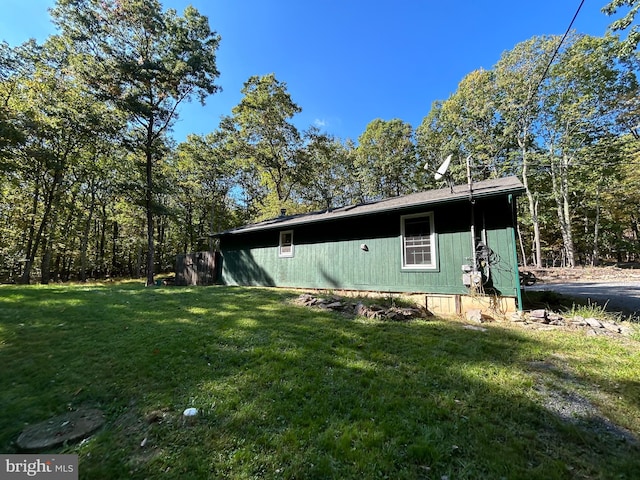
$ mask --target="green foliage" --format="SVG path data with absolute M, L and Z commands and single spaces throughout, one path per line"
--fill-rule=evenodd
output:
M 613 314 L 607 311 L 607 305 L 601 305 L 588 301 L 586 305 L 574 304 L 567 310 L 566 314 L 574 317 L 579 316 L 585 318 L 597 318 L 595 319 L 615 322 L 619 322 L 624 320 L 623 315 L 619 314 Z
M 358 139 L 359 144 L 355 153 L 355 159 L 356 175 L 361 186 L 363 195 L 365 201 L 375 200 L 407 194 L 414 191 L 414 178 L 421 170 L 418 164 L 413 141 L 413 130 L 411 125 L 399 119 L 387 121 L 376 119 L 367 125 L 365 131 Z
M 191 136 L 177 147 L 171 138 L 171 128 L 184 100 L 203 100 L 218 90 L 216 54 L 221 38 L 198 11 L 188 6 L 182 14 L 163 8 L 158 0 L 59 0 L 51 13 L 60 33 L 40 45 L 32 41 L 16 47 L 0 43 L 0 277 L 4 280 L 63 279 L 110 275 L 149 275 L 172 268 L 176 253 L 211 248 L 210 233 L 278 215 L 283 207 L 290 213 L 308 212 L 446 186 L 433 180 L 433 172 L 448 155 L 454 156 L 449 172 L 457 184 L 467 183 L 465 158 L 471 155 L 473 180 L 518 174 L 528 190 L 519 210 L 522 261 L 598 263 L 602 259 L 633 262 L 640 254 L 640 220 L 637 171 L 639 142 L 627 134 L 640 120 L 636 57 L 628 51 L 637 34 L 632 24 L 639 2 L 612 0 L 603 10 L 611 15 L 629 6 L 628 14 L 611 25 L 612 30 L 631 29 L 626 41 L 610 35 L 600 38 L 571 34 L 548 65 L 561 38 L 553 36 L 532 37 L 504 53 L 492 69 L 469 72 L 449 98 L 436 101 L 417 130 L 402 120 L 372 120 L 357 142 L 336 138 L 314 127 L 299 131 L 295 118 L 301 111 L 277 75 L 251 76 L 244 85 L 241 101 L 210 135 Z
M 360 189 L 356 175 L 356 168 L 353 161 L 355 150 L 353 146 L 325 133 L 320 132 L 315 126 L 305 132 L 306 145 L 305 149 L 309 164 L 308 174 L 299 188 L 297 194 L 303 202 L 316 210 L 328 209 L 355 203 L 361 199 Z
M 153 165 L 164 156 L 166 131 L 175 120 L 177 105 L 195 96 L 202 102 L 220 88 L 214 83 L 219 74 L 216 65 L 216 52 L 221 37 L 210 30 L 208 20 L 192 7 L 187 7 L 183 17 L 178 17 L 175 10 L 162 11 L 160 3 L 156 0 L 122 0 L 118 1 L 86 0 L 60 0 L 52 11 L 54 22 L 62 32 L 62 40 L 68 43 L 74 54 L 73 66 L 78 75 L 95 90 L 97 97 L 112 104 L 126 114 L 130 127 L 128 146 L 132 151 L 140 153 L 144 159 L 145 171 L 144 201 L 147 227 L 147 284 L 152 286 L 154 271 L 154 214 L 158 206 L 154 196 L 156 189 L 153 178 Z
M 494 71 L 478 70 L 467 75 L 460 83 L 456 92 L 443 102 L 433 106 L 433 115 L 426 118 L 417 131 L 418 149 L 430 172 L 434 172 L 446 156 L 453 154 L 455 159 L 450 168 L 449 173 L 457 184 L 467 182 L 466 165 L 463 160 L 468 156 L 472 156 L 477 180 L 498 177 L 511 173 L 506 156 L 513 144 L 509 145 L 503 135 L 503 126 L 497 103 L 499 100 Z
M 234 221 L 237 209 L 233 207 L 233 200 L 231 191 L 237 180 L 238 173 L 227 147 L 225 137 L 219 132 L 203 136 L 189 135 L 186 142 L 179 145 L 176 152 L 168 166 L 170 171 L 175 190 L 170 200 L 176 208 L 176 229 L 180 231 L 182 250 L 188 252 L 210 249 L 208 235 L 230 228 L 235 225 Z
M 286 83 L 277 80 L 274 74 L 263 76 L 254 76 L 248 79 L 241 92 L 244 96 L 238 105 L 232 109 L 232 116 L 224 119 L 221 123 L 221 130 L 233 156 L 243 169 L 240 186 L 244 191 L 244 197 L 254 203 L 260 204 L 261 217 L 273 217 L 278 215 L 281 208 L 285 207 L 296 187 L 300 186 L 309 175 L 306 155 L 300 133 L 292 122 L 292 118 L 302 110 L 294 103 L 287 89 Z
M 551 68 L 550 79 L 544 86 L 543 112 L 540 129 L 543 142 L 541 147 L 548 152 L 548 161 L 553 195 L 558 213 L 558 221 L 562 235 L 567 263 L 571 266 L 576 264 L 573 221 L 578 202 L 595 199 L 599 209 L 600 192 L 605 186 L 604 178 L 611 182 L 617 171 L 617 165 L 621 157 L 617 154 L 622 144 L 612 140 L 626 129 L 625 122 L 637 109 L 639 87 L 635 74 L 635 62 L 618 58 L 618 43 L 613 37 L 596 38 L 587 36 L 576 36 Z M 598 251 L 597 240 L 594 249 Z
M 620 55 L 618 39 L 611 36 L 598 38 L 572 33 L 561 46 L 559 37 L 535 37 L 519 44 L 504 54 L 492 70 L 472 72 L 460 84 L 457 91 L 446 100 L 436 103 L 417 131 L 417 148 L 422 158 L 433 171 L 448 154 L 455 156 L 449 171 L 458 184 L 467 180 L 463 158 L 469 154 L 473 160 L 472 178 L 476 179 L 515 173 L 521 176 L 526 190 L 526 209 L 520 209 L 522 261 L 532 260 L 541 266 L 543 258 L 574 266 L 578 261 L 598 263 L 601 256 L 612 255 L 616 236 L 630 238 L 629 227 L 634 228 L 633 220 L 615 228 L 609 212 L 618 208 L 606 202 L 613 200 L 611 194 L 624 176 L 621 164 L 631 161 L 624 136 L 639 120 L 637 58 Z M 626 251 L 633 257 L 639 253 L 637 243 L 628 242 Z
M 579 333 L 530 331 L 508 325 L 486 324 L 484 332 L 467 329 L 459 321 L 384 322 L 364 319 L 348 320 L 337 314 L 291 305 L 292 293 L 274 290 L 218 287 L 206 288 L 145 288 L 135 282 L 78 286 L 0 286 L 0 418 L 0 451 L 13 453 L 13 442 L 25 426 L 82 406 L 102 409 L 107 425 L 84 443 L 64 446 L 58 452 L 80 455 L 80 478 L 399 478 L 521 478 L 544 479 L 585 478 L 634 478 L 640 466 L 636 437 L 640 434 L 638 368 L 640 353 L 637 342 L 587 337 Z M 577 397 L 607 424 L 563 412 Z M 187 424 L 180 416 L 186 407 L 198 408 L 196 421 Z
M 609 28 L 613 31 L 623 31 L 628 29 L 627 34 L 627 38 L 620 43 L 622 55 L 627 55 L 633 53 L 637 48 L 639 42 L 640 44 L 640 28 L 636 25 L 632 25 L 640 7 L 640 1 L 636 0 L 612 0 L 602 8 L 603 13 L 611 16 L 618 13 L 624 7 L 629 7 L 629 10 L 620 18 L 612 22 Z

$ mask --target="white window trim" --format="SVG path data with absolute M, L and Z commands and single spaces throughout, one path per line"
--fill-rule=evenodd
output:
M 429 212 L 425 213 L 420 213 L 401 216 L 401 229 L 400 244 L 401 266 L 402 270 L 437 270 L 438 266 L 437 257 L 437 240 L 434 225 L 434 217 L 433 212 Z M 430 224 L 430 242 L 431 264 L 411 264 L 407 265 L 405 262 L 405 219 L 418 218 L 419 217 L 428 217 Z
M 293 230 L 288 230 L 284 231 L 279 231 L 279 241 L 278 256 L 282 258 L 290 258 L 294 256 L 294 249 L 293 234 Z M 286 234 L 290 234 L 291 238 L 290 251 L 286 252 L 283 252 L 283 238 Z

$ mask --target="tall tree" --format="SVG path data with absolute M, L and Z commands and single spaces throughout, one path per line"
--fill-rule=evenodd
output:
M 219 131 L 204 136 L 189 135 L 186 141 L 179 145 L 172 161 L 176 188 L 173 197 L 179 216 L 181 239 L 185 251 L 193 251 L 197 248 L 204 248 L 210 234 L 232 226 L 232 218 L 233 202 L 230 197 L 230 190 L 234 185 L 238 173 L 237 168 L 224 143 L 225 136 Z M 207 245 L 209 249 L 213 245 Z
M 29 223 L 25 233 L 23 282 L 29 282 L 33 265 L 38 252 L 42 249 L 42 283 L 48 282 L 53 246 L 62 233 L 56 227 L 65 195 L 70 189 L 72 181 L 71 170 L 77 163 L 81 151 L 112 117 L 109 109 L 95 99 L 70 71 L 67 52 L 56 38 L 52 37 L 42 46 L 24 50 L 25 61 L 32 64 L 29 76 L 20 76 L 16 109 L 21 109 L 20 127 L 25 135 L 25 143 L 14 151 L 16 166 L 14 173 L 23 183 L 23 188 L 30 190 L 32 195 Z
M 183 17 L 179 17 L 174 9 L 163 12 L 158 0 L 59 0 L 52 12 L 54 22 L 61 30 L 63 37 L 70 42 L 78 53 L 75 68 L 102 99 L 112 103 L 127 114 L 130 124 L 129 147 L 144 157 L 145 173 L 145 205 L 147 225 L 147 285 L 154 285 L 154 195 L 153 166 L 163 152 L 163 137 L 177 117 L 177 109 L 181 103 L 196 96 L 203 104 L 208 95 L 215 93 L 219 87 L 214 83 L 219 74 L 216 64 L 216 52 L 221 38 L 211 30 L 207 18 L 190 6 L 185 9 Z
M 411 125 L 399 119 L 387 121 L 380 119 L 375 119 L 367 125 L 364 133 L 359 137 L 355 165 L 357 169 L 357 176 L 363 188 L 365 200 L 372 200 L 403 195 L 416 190 L 414 183 L 416 172 L 421 171 L 418 165 L 413 138 L 413 130 Z
M 458 88 L 446 101 L 437 103 L 418 128 L 416 134 L 418 151 L 428 170 L 432 172 L 436 170 L 447 155 L 452 154 L 455 158 L 448 171 L 452 178 L 459 183 L 467 183 L 466 162 L 460 161 L 468 156 L 473 157 L 473 179 L 485 179 L 513 172 L 513 167 L 508 160 L 509 153 L 515 143 L 512 139 L 504 136 L 505 126 L 504 121 L 500 116 L 498 108 L 498 93 L 495 80 L 495 72 L 481 69 L 468 74 L 459 84 Z M 431 175 L 426 176 L 429 180 Z
M 239 104 L 232 109 L 232 115 L 223 119 L 220 126 L 226 137 L 227 145 L 244 170 L 243 180 L 243 188 L 248 197 L 252 197 L 252 201 L 261 204 L 263 215 L 267 217 L 277 215 L 280 209 L 291 205 L 291 196 L 295 187 L 301 183 L 307 174 L 308 167 L 301 134 L 292 122 L 292 118 L 302 110 L 292 99 L 287 89 L 286 83 L 277 80 L 274 74 L 262 76 L 252 76 L 245 83 L 241 91 L 244 95 Z
M 12 100 L 17 96 L 19 79 L 21 76 L 21 52 L 35 47 L 35 43 L 29 42 L 23 47 L 12 50 L 6 42 L 0 42 L 0 171 L 8 168 L 11 158 L 8 147 L 21 143 L 25 140 L 21 130 L 17 124 L 16 114 L 12 109 Z
M 640 41 L 640 28 L 636 25 L 632 25 L 636 15 L 640 9 L 640 0 L 612 0 L 602 8 L 603 13 L 610 16 L 616 14 L 624 7 L 630 8 L 622 17 L 612 22 L 609 28 L 614 32 L 619 31 L 624 31 L 628 29 L 627 37 L 621 43 L 621 54 L 627 55 L 635 51 Z
M 583 35 L 575 37 L 551 70 L 550 80 L 545 87 L 542 122 L 540 128 L 550 163 L 551 184 L 558 214 L 558 221 L 562 235 L 567 264 L 572 267 L 576 265 L 574 241 L 572 194 L 577 191 L 589 191 L 591 195 L 600 195 L 597 191 L 593 192 L 590 186 L 602 184 L 593 179 L 607 176 L 612 156 L 609 149 L 599 148 L 611 138 L 624 132 L 626 128 L 622 119 L 630 116 L 629 109 L 638 110 L 628 99 L 637 99 L 640 93 L 635 73 L 637 65 L 631 56 L 619 57 L 617 40 L 610 36 L 600 38 Z M 586 176 L 587 182 L 580 182 L 580 171 Z M 590 154 L 585 152 L 585 148 L 589 148 Z
M 324 209 L 329 210 L 336 207 L 352 203 L 357 199 L 357 193 L 354 187 L 357 181 L 349 147 L 338 139 L 331 135 L 320 131 L 317 127 L 312 127 L 304 134 L 307 141 L 306 151 L 310 164 L 309 175 L 299 190 L 299 197 L 312 209 Z
M 416 130 L 416 149 L 418 157 L 424 166 L 431 174 L 424 173 L 416 184 L 422 189 L 433 187 L 435 183 L 433 174 L 448 155 L 459 154 L 456 140 L 457 136 L 458 126 L 451 124 L 444 105 L 446 101 L 433 101 L 431 109 Z M 464 182 L 465 175 L 462 168 L 458 168 L 457 162 L 453 162 L 448 172 L 452 179 Z
M 498 92 L 498 108 L 501 119 L 505 125 L 504 136 L 515 139 L 519 150 L 516 159 L 526 192 L 534 236 L 534 257 L 536 266 L 542 267 L 542 256 L 538 193 L 531 187 L 532 161 L 535 141 L 533 130 L 539 116 L 540 106 L 538 91 L 546 69 L 560 40 L 556 37 L 535 37 L 519 44 L 512 50 L 504 53 L 495 67 L 495 79 Z

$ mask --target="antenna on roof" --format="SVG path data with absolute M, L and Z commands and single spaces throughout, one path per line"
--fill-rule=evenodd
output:
M 452 155 L 449 155 L 439 167 L 434 175 L 434 180 L 438 181 L 444 178 L 448 183 L 450 187 L 452 194 L 453 192 L 453 181 L 451 177 L 448 172 L 448 169 L 452 159 Z M 428 170 L 429 165 L 425 163 L 424 169 Z
M 433 178 L 437 181 L 439 180 L 446 174 L 450 164 L 452 157 L 450 154 L 440 166 L 436 172 Z

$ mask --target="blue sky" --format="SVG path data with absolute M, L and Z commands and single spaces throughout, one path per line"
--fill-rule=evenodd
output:
M 160 0 L 165 8 L 175 8 L 180 14 L 189 3 L 209 18 L 210 26 L 223 37 L 218 52 L 219 84 L 224 90 L 210 97 L 203 108 L 197 101 L 181 106 L 179 120 L 174 129 L 174 138 L 180 142 L 190 133 L 205 134 L 215 130 L 222 115 L 228 115 L 241 98 L 240 89 L 250 76 L 274 73 L 277 79 L 287 83 L 289 93 L 303 111 L 293 120 L 301 131 L 314 124 L 337 137 L 357 140 L 371 120 L 400 118 L 416 128 L 429 112 L 433 101 L 449 98 L 465 75 L 478 68 L 490 69 L 505 51 L 535 35 L 564 34 L 581 0 L 490 1 L 474 0 L 443 1 L 419 0 Z M 41 41 L 54 32 L 47 9 L 54 5 L 54 0 L 0 0 L 0 38 L 15 46 L 31 38 Z M 607 0 L 586 0 L 573 28 L 581 33 L 602 36 L 612 19 L 599 11 Z

